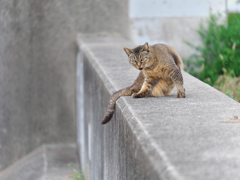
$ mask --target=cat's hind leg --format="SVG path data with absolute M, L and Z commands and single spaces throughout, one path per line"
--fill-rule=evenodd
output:
M 169 81 L 167 82 L 162 79 L 154 86 L 154 87 L 151 94 L 153 96 L 161 97 L 162 96 L 170 95 L 174 87 L 174 83 L 171 81 Z
M 178 92 L 177 97 L 180 98 L 184 98 L 186 97 L 185 93 L 185 89 L 183 85 L 183 77 L 181 71 L 179 67 L 176 66 L 174 67 L 169 71 L 169 75 L 174 83 L 176 87 Z
M 159 81 L 160 80 L 159 78 L 149 77 L 144 81 L 144 82 L 142 86 L 140 91 L 137 93 L 133 93 L 132 96 L 134 98 L 139 98 L 152 96 L 151 93 L 152 95 L 152 91 L 153 89 Z
M 162 85 L 162 80 L 160 80 L 153 88 L 150 94 L 149 95 L 149 96 L 158 97 L 164 96 L 164 93 L 162 88 L 163 84 Z

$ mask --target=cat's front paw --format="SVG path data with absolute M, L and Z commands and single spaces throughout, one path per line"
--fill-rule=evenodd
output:
M 180 98 L 185 98 L 186 96 L 185 92 L 178 92 L 177 97 Z
M 180 90 L 179 88 L 178 91 L 177 97 L 180 98 L 185 98 L 186 96 L 185 92 L 185 88 L 183 86 Z
M 141 94 L 135 93 L 133 93 L 132 96 L 134 98 L 141 98 L 142 97 Z

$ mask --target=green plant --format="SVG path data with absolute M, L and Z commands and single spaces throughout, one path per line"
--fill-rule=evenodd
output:
M 73 179 L 69 179 L 72 180 L 83 180 L 83 174 L 82 176 L 81 172 L 77 172 L 73 174 Z
M 232 77 L 227 73 L 225 69 L 223 69 L 224 73 L 223 75 L 220 75 L 218 79 L 215 83 L 213 87 L 224 93 L 235 100 L 239 102 L 240 102 L 240 77 Z
M 70 163 L 67 165 L 72 168 L 72 170 L 71 174 L 69 178 L 69 180 L 84 180 L 83 176 L 81 172 L 76 170 L 74 167 L 74 164 Z
M 226 95 L 230 97 L 230 98 L 234 98 L 234 96 L 230 94 L 231 90 L 228 89 L 226 92 Z
M 201 24 L 199 30 L 197 31 L 201 38 L 202 42 L 202 46 L 195 46 L 191 43 L 187 41 L 187 44 L 195 49 L 198 53 L 189 57 L 185 62 L 188 68 L 187 71 L 201 80 L 213 86 L 215 82 L 216 82 L 220 75 L 224 75 L 223 68 L 228 72 L 231 72 L 230 76 L 235 77 L 240 75 L 240 14 L 232 13 L 234 14 L 229 14 L 227 20 L 222 21 L 222 17 L 220 14 L 216 15 L 210 15 L 207 25 Z M 190 65 L 194 63 L 194 66 Z

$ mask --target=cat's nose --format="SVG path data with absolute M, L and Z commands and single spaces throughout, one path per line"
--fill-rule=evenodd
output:
M 139 68 L 141 65 L 141 63 L 139 62 L 137 64 Z

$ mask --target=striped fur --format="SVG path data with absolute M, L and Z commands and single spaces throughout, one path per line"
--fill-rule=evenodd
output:
M 110 121 L 114 113 L 115 109 L 115 104 L 118 98 L 122 96 L 129 96 L 131 95 L 131 91 L 129 87 L 127 87 L 115 92 L 111 97 L 109 101 L 108 108 L 107 106 L 107 111 L 103 120 L 101 123 L 101 124 L 105 124 Z
M 105 124 L 110 121 L 114 113 L 115 109 L 115 104 L 118 98 L 120 98 L 122 96 L 130 96 L 134 93 L 138 92 L 140 89 L 142 85 L 144 80 L 144 76 L 142 72 L 142 70 L 139 74 L 138 78 L 134 81 L 133 85 L 119 90 L 120 91 L 116 91 L 111 97 L 109 101 L 109 102 L 105 116 L 101 124 Z
M 176 86 L 178 92 L 177 95 L 178 98 L 186 98 L 185 89 L 183 85 L 183 79 L 181 71 L 183 69 L 183 65 L 182 61 L 180 57 L 177 53 L 172 47 L 162 44 L 157 44 L 150 46 L 146 43 L 143 45 L 137 47 L 133 49 L 125 48 L 124 49 L 129 58 L 129 62 L 137 69 L 141 70 L 138 77 L 133 84 L 134 85 L 122 89 L 114 93 L 111 97 L 109 101 L 108 107 L 104 119 L 100 124 L 105 124 L 110 121 L 114 113 L 115 105 L 118 98 L 122 96 L 132 96 L 133 98 L 152 97 L 159 97 L 167 95 L 170 95 L 174 87 Z

